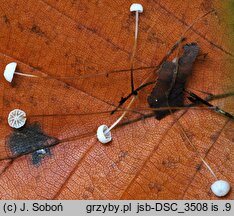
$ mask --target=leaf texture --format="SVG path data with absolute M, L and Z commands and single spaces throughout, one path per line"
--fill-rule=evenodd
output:
M 15 76 L 13 84 L 9 85 L 0 75 L 0 108 L 1 112 L 0 123 L 0 199 L 218 199 L 210 192 L 210 186 L 215 180 L 189 145 L 178 124 L 178 120 L 191 141 L 210 165 L 219 179 L 226 179 L 234 187 L 233 121 L 208 109 L 196 109 L 182 110 L 159 121 L 152 117 L 117 128 L 112 131 L 113 141 L 107 145 L 100 144 L 96 138 L 96 129 L 102 124 L 111 125 L 122 113 L 117 111 L 113 116 L 108 113 L 98 114 L 91 114 L 97 112 L 112 110 L 117 106 L 120 99 L 130 93 L 130 72 L 115 73 L 105 76 L 105 72 L 129 69 L 133 42 L 135 16 L 128 11 L 132 1 L 122 0 L 115 1 L 105 0 L 77 1 L 51 0 L 10 0 L 2 0 L 0 8 L 0 68 L 3 72 L 6 64 L 13 61 L 18 63 L 17 71 L 42 77 L 34 78 Z M 225 5 L 217 1 L 197 0 L 172 1 L 140 0 L 144 7 L 144 12 L 140 17 L 138 48 L 134 64 L 135 68 L 156 66 L 185 31 L 197 18 L 211 10 L 215 11 L 197 22 L 186 34 L 187 42 L 197 42 L 202 53 L 207 53 L 207 59 L 194 63 L 193 72 L 186 87 L 211 93 L 215 95 L 233 91 L 233 49 L 233 33 L 224 18 Z M 36 122 L 41 125 L 43 133 L 60 140 L 59 144 L 49 147 L 52 155 L 46 155 L 38 166 L 33 165 L 31 153 L 13 157 L 6 138 L 14 132 L 7 124 L 8 113 L 15 108 L 25 110 L 28 116 L 27 124 L 31 125 Z M 147 97 L 153 88 L 149 87 L 141 91 L 133 107 L 147 107 Z M 155 74 L 154 69 L 134 71 L 135 87 L 139 85 L 150 74 Z M 233 114 L 233 98 L 229 97 L 211 102 Z M 125 121 L 137 118 L 138 114 L 129 112 Z M 234 199 L 233 190 L 225 198 Z M 77 113 L 89 113 L 89 115 L 72 115 Z M 203 99 L 206 94 L 198 93 Z

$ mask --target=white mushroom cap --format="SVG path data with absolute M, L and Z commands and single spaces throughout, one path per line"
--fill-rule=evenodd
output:
M 18 129 L 19 128 L 23 127 L 25 125 L 26 121 L 26 113 L 23 111 L 19 109 L 15 109 L 11 111 L 8 116 L 8 123 L 10 126 L 10 127 Z
M 141 13 L 143 12 L 143 6 L 142 5 L 137 3 L 133 3 L 130 7 L 130 11 L 133 12 L 139 11 L 137 12 Z
M 4 76 L 7 81 L 11 83 L 13 79 L 17 64 L 16 62 L 12 62 L 12 63 L 7 64 L 4 71 Z
M 219 197 L 221 197 L 227 195 L 230 190 L 230 184 L 226 181 L 222 180 L 218 180 L 216 181 L 211 185 L 211 189 L 214 194 Z
M 105 144 L 111 141 L 112 140 L 112 136 L 110 130 L 109 132 L 105 132 L 108 130 L 108 126 L 104 125 L 102 125 L 98 127 L 97 133 L 97 137 L 99 141 L 103 144 Z

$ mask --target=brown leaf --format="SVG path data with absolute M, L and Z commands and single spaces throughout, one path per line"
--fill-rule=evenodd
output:
M 122 126 L 112 131 L 113 141 L 108 145 L 101 145 L 96 138 L 96 129 L 101 124 L 111 125 L 122 113 L 117 111 L 113 116 L 108 113 L 98 114 L 90 114 L 102 111 L 113 110 L 121 98 L 130 93 L 130 72 L 111 73 L 108 77 L 96 75 L 112 71 L 129 69 L 133 41 L 135 16 L 128 11 L 132 1 L 83 1 L 32 0 L 2 1 L 0 9 L 0 67 L 2 72 L 7 63 L 14 61 L 18 63 L 17 71 L 37 75 L 45 78 L 32 78 L 15 76 L 12 87 L 0 76 L 0 108 L 1 112 L 0 145 L 0 172 L 0 199 L 217 199 L 210 191 L 210 185 L 214 180 L 195 152 L 190 148 L 177 123 L 171 115 L 159 121 L 154 118 L 150 118 Z M 223 4 L 210 1 L 169 1 L 142 0 L 144 12 L 140 17 L 140 29 L 135 68 L 156 66 L 187 28 L 201 15 L 213 9 L 217 12 L 210 14 L 193 26 L 186 34 L 187 42 L 196 42 L 203 53 L 208 53 L 206 60 L 195 62 L 193 73 L 188 82 L 188 87 L 211 93 L 215 95 L 233 91 L 232 61 L 233 55 L 229 43 L 234 38 L 228 33 L 230 29 L 222 19 L 225 12 Z M 189 109 L 174 114 L 184 129 L 189 138 L 212 167 L 218 178 L 227 180 L 234 186 L 233 166 L 233 122 L 211 110 Z M 17 107 L 27 112 L 27 127 L 37 122 L 41 125 L 42 133 L 58 139 L 60 143 L 48 147 L 52 155 L 43 157 L 40 164 L 35 166 L 32 160 L 32 153 L 14 157 L 7 143 L 7 138 L 12 132 L 7 123 L 8 112 Z M 153 69 L 134 71 L 135 86 L 139 86 L 148 75 L 154 73 Z M 150 92 L 150 87 L 141 91 L 133 107 L 147 107 L 147 96 Z M 212 102 L 233 114 L 233 99 L 229 97 Z M 131 120 L 140 117 L 135 113 L 128 113 L 127 118 Z M 232 190 L 225 198 L 234 199 Z M 75 115 L 80 113 L 91 113 L 87 115 Z

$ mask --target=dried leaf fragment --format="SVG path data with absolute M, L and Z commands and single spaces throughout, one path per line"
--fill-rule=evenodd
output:
M 178 63 L 178 69 L 176 74 L 176 63 L 167 61 L 163 64 L 159 72 L 158 79 L 156 85 L 153 89 L 150 95 L 148 96 L 147 101 L 151 108 L 170 107 L 180 107 L 184 105 L 184 101 L 183 90 L 186 83 L 187 79 L 192 73 L 192 67 L 195 60 L 199 52 L 199 46 L 195 43 L 190 43 L 192 44 L 187 44 L 183 47 L 184 51 L 183 55 L 179 58 Z M 170 114 L 170 110 L 163 110 L 159 111 L 154 111 L 156 119 L 160 120 Z M 173 81 L 174 75 L 176 75 L 176 78 L 174 84 Z M 172 112 L 175 112 L 176 110 L 171 109 Z

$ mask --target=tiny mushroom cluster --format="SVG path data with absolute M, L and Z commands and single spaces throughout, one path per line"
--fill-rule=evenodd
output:
M 106 144 L 112 141 L 112 138 L 111 131 L 122 119 L 125 115 L 127 111 L 125 111 L 121 117 L 114 123 L 112 125 L 110 128 L 106 125 L 102 125 L 98 127 L 97 132 L 97 138 L 102 144 Z M 230 190 L 230 185 L 227 181 L 221 180 L 216 180 L 211 186 L 211 190 L 216 196 L 221 197 L 222 197 L 228 194 Z M 139 13 L 143 13 L 143 6 L 140 4 L 135 3 L 131 5 L 130 10 L 131 12 L 135 12 L 136 14 L 136 18 L 135 37 L 135 42 L 134 47 L 135 47 L 138 35 L 138 31 Z M 178 60 L 176 57 L 173 61 L 173 62 L 177 62 Z
M 26 122 L 26 114 L 23 110 L 17 109 L 15 109 L 11 111 L 8 116 L 8 122 L 9 126 L 13 128 L 18 129 L 24 126 Z M 36 77 L 36 76 L 29 74 L 25 74 L 18 72 L 16 72 L 17 63 L 16 62 L 12 62 L 6 65 L 3 75 L 6 80 L 6 81 L 11 83 L 13 79 L 15 74 L 23 76 Z
M 110 126 L 109 128 L 107 125 L 102 125 L 98 127 L 97 132 L 97 138 L 102 144 L 106 144 L 110 142 L 111 142 L 112 138 L 111 131 L 123 118 L 127 112 L 126 110 L 119 119 Z M 26 113 L 22 110 L 18 109 L 14 109 L 9 113 L 8 118 L 8 122 L 9 126 L 13 128 L 18 129 L 24 126 L 26 122 Z M 20 73 L 22 72 L 16 72 L 17 63 L 16 62 L 12 62 L 8 64 L 7 64 L 4 71 L 4 77 L 6 81 L 11 83 L 14 77 L 14 75 L 17 75 L 29 77 L 38 77 L 38 76 L 30 74 Z M 216 196 L 220 197 L 224 196 L 228 194 L 230 190 L 230 185 L 227 181 L 221 180 L 216 180 L 211 186 L 211 190 Z M 140 4 L 135 3 L 131 5 L 130 10 L 131 12 L 135 12 L 136 16 L 135 38 L 135 44 L 136 46 L 136 42 L 138 33 L 138 29 L 139 13 L 143 13 L 143 6 Z M 44 149 L 41 149 L 36 151 L 39 153 L 44 154 L 46 153 Z M 133 99 L 130 103 L 128 107 L 130 107 L 130 106 L 133 101 Z M 175 62 L 178 59 L 174 59 Z

